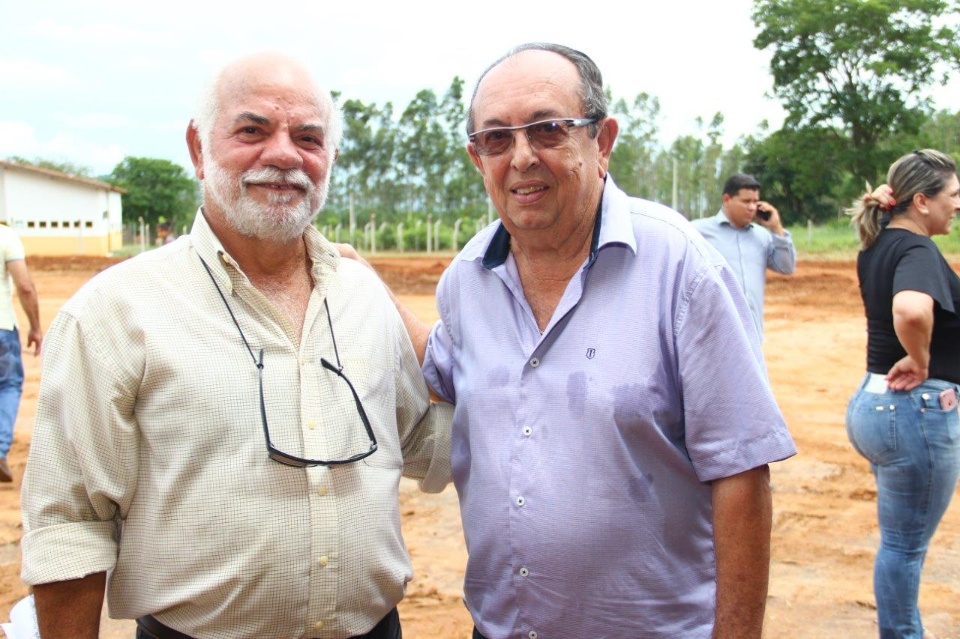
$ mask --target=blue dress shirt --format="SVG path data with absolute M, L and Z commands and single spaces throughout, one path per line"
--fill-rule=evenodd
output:
M 713 217 L 694 220 L 693 225 L 723 256 L 733 271 L 745 294 L 755 326 L 762 339 L 763 331 L 763 315 L 766 272 L 768 268 L 783 274 L 791 274 L 795 270 L 796 250 L 789 231 L 784 230 L 783 238 L 774 234 L 758 224 L 751 223 L 738 229 L 730 221 L 723 210 Z
M 424 373 L 436 392 L 456 404 L 452 440 L 452 463 L 469 557 L 464 586 L 465 601 L 480 632 L 489 638 L 564 639 L 579 637 L 709 638 L 715 615 L 715 566 L 710 482 L 794 455 L 795 448 L 768 384 L 758 337 L 748 319 L 750 313 L 729 268 L 682 216 L 662 206 L 626 196 L 608 176 L 590 256 L 572 278 L 543 335 L 525 298 L 506 230 L 497 221 L 474 238 L 448 268 L 437 289 L 440 320 L 429 337 Z

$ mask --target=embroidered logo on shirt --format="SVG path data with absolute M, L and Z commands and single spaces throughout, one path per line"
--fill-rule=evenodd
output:
M 596 353 L 596 349 L 594 348 L 588 348 L 586 352 L 586 356 L 588 359 L 592 359 L 595 357 Z

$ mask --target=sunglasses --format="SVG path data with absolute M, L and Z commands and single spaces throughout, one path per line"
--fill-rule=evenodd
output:
M 539 121 L 523 125 L 507 127 L 494 127 L 481 130 L 473 133 L 468 136 L 474 150 L 478 155 L 485 156 L 499 155 L 509 150 L 513 143 L 515 132 L 523 130 L 530 145 L 536 150 L 555 148 L 563 144 L 569 138 L 571 129 L 588 125 L 597 122 L 598 118 L 560 118 Z

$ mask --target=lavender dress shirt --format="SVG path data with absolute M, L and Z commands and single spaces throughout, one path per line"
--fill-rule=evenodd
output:
M 788 457 L 797 452 L 768 384 L 760 346 L 742 294 L 725 262 L 679 214 L 660 205 L 627 197 L 608 176 L 590 257 L 572 279 L 542 336 L 524 296 L 506 231 L 497 221 L 472 240 L 444 274 L 436 293 L 441 319 L 431 333 L 423 371 L 439 395 L 455 403 L 452 463 L 469 557 L 465 581 L 465 601 L 480 632 L 490 639 L 710 637 L 715 614 L 715 571 L 710 482 Z

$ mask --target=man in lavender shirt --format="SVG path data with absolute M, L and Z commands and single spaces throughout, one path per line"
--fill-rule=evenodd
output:
M 606 173 L 619 125 L 608 115 L 600 71 L 586 55 L 559 45 L 533 44 L 516 48 L 485 71 L 474 92 L 468 119 L 469 153 L 499 214 L 499 221 L 478 234 L 451 264 L 436 290 L 440 321 L 432 329 L 402 310 L 429 383 L 440 396 L 456 403 L 451 457 L 469 557 L 465 581 L 465 602 L 475 622 L 474 639 L 667 638 L 760 638 L 768 583 L 771 511 L 768 464 L 797 452 L 770 390 L 758 338 L 743 296 L 728 265 L 678 213 L 657 204 L 627 197 Z

